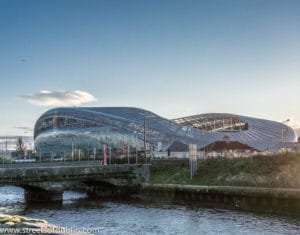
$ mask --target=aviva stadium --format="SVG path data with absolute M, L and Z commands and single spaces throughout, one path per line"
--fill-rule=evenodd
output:
M 86 152 L 101 151 L 104 144 L 115 150 L 120 149 L 143 150 L 145 141 L 148 149 L 158 150 L 156 146 L 161 146 L 162 150 L 166 150 L 174 141 L 186 144 L 197 144 L 200 148 L 221 140 L 226 136 L 232 141 L 239 142 L 259 151 L 265 151 L 272 152 L 277 151 L 284 142 L 296 142 L 297 138 L 295 131 L 290 127 L 281 123 L 273 121 L 225 113 L 212 113 L 183 117 L 170 120 L 143 109 L 127 107 L 80 107 L 76 108 L 58 108 L 52 109 L 43 114 L 37 121 L 35 125 L 34 132 L 35 148 L 40 154 L 59 153 L 79 149 Z

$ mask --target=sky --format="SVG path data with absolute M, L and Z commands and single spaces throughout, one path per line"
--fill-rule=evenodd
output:
M 204 1 L 180 0 L 118 0 L 80 0 L 0 0 L 0 132 L 0 136 L 30 135 L 35 122 L 41 114 L 52 107 L 63 106 L 133 106 L 150 110 L 166 118 L 171 118 L 211 112 L 224 112 L 274 120 L 283 120 L 290 118 L 300 121 L 299 103 L 300 99 L 300 1 L 252 0 L 210 0 Z

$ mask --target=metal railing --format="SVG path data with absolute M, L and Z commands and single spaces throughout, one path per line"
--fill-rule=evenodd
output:
M 101 160 L 95 160 L 91 161 L 52 161 L 36 162 L 16 163 L 12 163 L 0 164 L 0 168 L 27 168 L 46 167 L 50 167 L 69 166 L 103 166 L 103 161 Z

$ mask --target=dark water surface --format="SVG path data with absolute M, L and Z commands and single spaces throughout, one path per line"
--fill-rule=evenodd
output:
M 214 234 L 218 233 L 227 234 L 300 234 L 300 216 L 296 215 L 276 215 L 269 213 L 256 213 L 210 207 L 206 207 L 202 205 L 190 205 L 193 203 L 177 204 L 168 202 L 147 202 L 137 199 L 115 200 L 95 200 L 87 198 L 81 194 L 70 192 L 64 193 L 64 202 L 62 205 L 58 204 L 36 204 L 32 205 L 25 203 L 23 190 L 16 187 L 2 187 L 0 190 L 0 213 L 14 214 L 37 218 L 44 219 L 53 224 L 75 229 L 92 228 L 98 227 L 100 234 L 199 234 L 203 233 Z

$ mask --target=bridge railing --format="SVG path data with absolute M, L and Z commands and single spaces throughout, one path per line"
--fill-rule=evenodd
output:
M 23 168 L 34 167 L 41 167 L 66 166 L 101 166 L 103 165 L 103 161 L 101 160 L 96 160 L 92 161 L 56 161 L 32 162 L 14 163 L 0 164 L 0 168 L 20 168 L 25 167 Z
M 148 149 L 147 154 L 147 159 L 145 156 L 145 151 L 141 151 L 133 150 L 128 149 L 127 151 L 118 152 L 114 152 L 110 151 L 104 157 L 104 153 L 99 152 L 95 152 L 91 155 L 87 153 L 80 151 L 66 152 L 68 151 L 55 153 L 51 152 L 42 154 L 37 152 L 33 154 L 28 157 L 23 156 L 19 157 L 8 156 L 4 155 L 0 156 L 0 168 L 22 167 L 37 166 L 58 166 L 93 165 L 99 165 L 104 164 L 109 165 L 114 164 L 146 164 L 149 162 L 151 153 Z
M 6 161 L 0 161 L 0 168 L 18 168 L 22 167 L 26 168 L 31 167 L 35 167 L 68 166 L 90 166 L 97 165 L 99 166 L 104 164 L 103 158 L 98 158 L 100 159 L 92 159 L 94 160 L 86 159 L 80 159 L 82 160 L 74 159 L 75 160 L 69 159 L 54 159 L 56 160 L 50 159 L 39 159 L 41 160 L 34 159 L 34 161 L 29 161 L 32 159 L 27 159 L 27 161 L 12 161 L 14 160 Z M 147 164 L 150 160 L 149 156 L 147 160 L 143 156 L 135 157 L 133 156 L 129 158 L 120 156 L 122 157 L 118 157 L 111 159 L 109 162 L 108 160 L 106 165 L 114 165 L 135 164 L 133 165 L 142 164 Z

